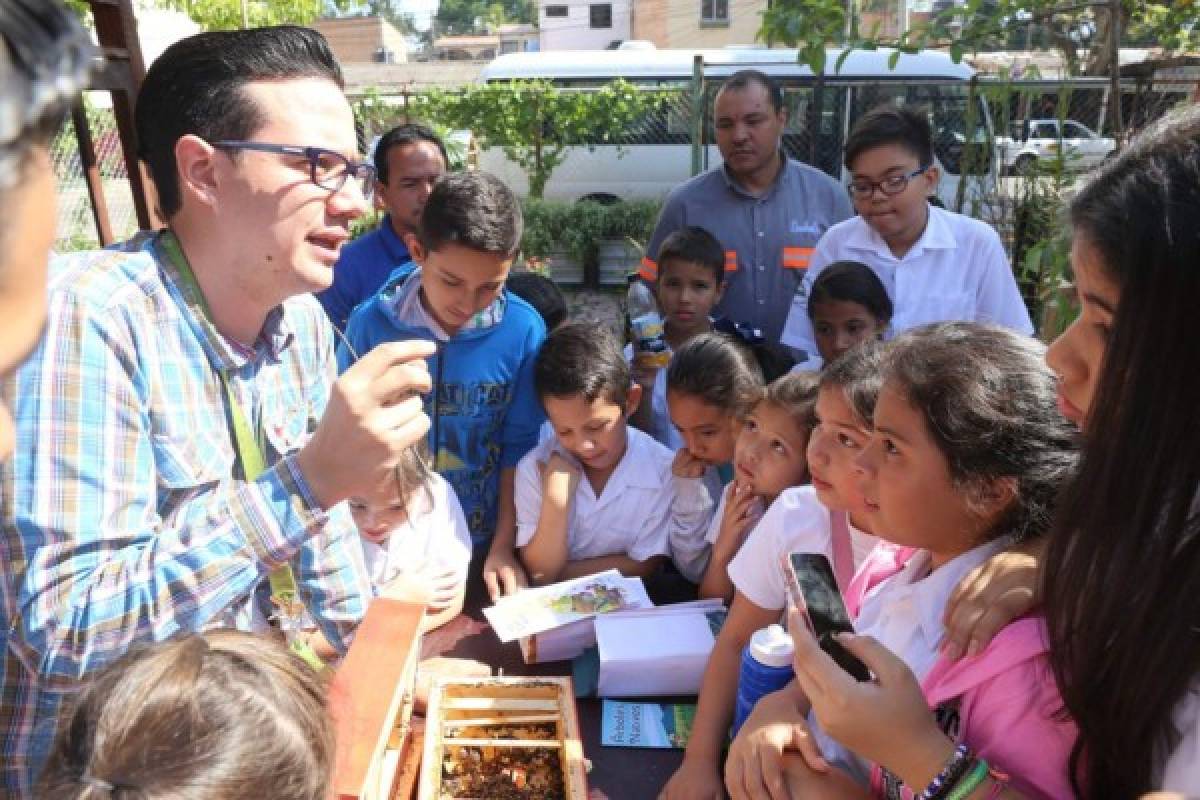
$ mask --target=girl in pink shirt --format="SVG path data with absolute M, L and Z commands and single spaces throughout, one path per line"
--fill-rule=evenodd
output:
M 867 559 L 847 591 L 849 607 L 860 606 L 855 628 L 874 637 L 846 636 L 841 642 L 875 674 L 874 681 L 859 683 L 823 653 L 799 616 L 793 616 L 796 683 L 769 704 L 762 701 L 731 751 L 725 779 L 733 797 L 753 797 L 762 775 L 750 765 L 763 748 L 754 745 L 782 722 L 793 730 L 803 756 L 784 757 L 782 779 L 790 796 L 937 798 L 977 796 L 979 787 L 1005 786 L 1007 779 L 987 777 L 990 769 L 1013 774 L 1012 785 L 1030 797 L 1071 797 L 1066 765 L 1075 739 L 1075 727 L 1061 714 L 1062 703 L 1049 668 L 1041 620 L 1023 619 L 1005 628 L 983 651 L 954 663 L 939 653 L 945 602 L 962 577 L 1009 543 L 1041 534 L 1046 527 L 1059 486 L 1075 466 L 1075 432 L 1056 410 L 1054 374 L 1044 365 L 1041 344 L 1000 328 L 969 323 L 947 323 L 908 331 L 887 348 L 871 438 L 857 460 L 869 523 L 885 543 Z M 797 717 L 807 713 L 811 731 Z

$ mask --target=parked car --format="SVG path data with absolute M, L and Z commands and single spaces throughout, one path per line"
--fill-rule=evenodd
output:
M 1089 169 L 1099 164 L 1115 151 L 1117 143 L 1111 138 L 1101 136 L 1078 121 L 1066 120 L 1061 123 L 1057 118 L 1028 120 L 1024 138 L 998 137 L 997 146 L 1003 166 L 1009 171 L 1015 173 L 1029 173 L 1038 161 L 1050 161 L 1058 158 L 1061 150 L 1067 169 Z

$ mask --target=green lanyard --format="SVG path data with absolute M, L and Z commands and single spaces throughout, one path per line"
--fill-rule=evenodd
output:
M 250 425 L 225 371 L 216 369 L 226 397 L 235 448 L 246 481 L 253 481 L 267 469 L 261 443 Z M 177 270 L 184 284 L 194 295 L 205 317 L 211 322 L 212 316 L 200 287 L 175 235 L 169 230 L 162 233 L 159 240 L 165 253 Z M 280 610 L 290 611 L 297 602 L 298 592 L 296 580 L 290 564 L 285 563 L 272 570 L 269 577 L 272 598 Z M 326 666 L 302 637 L 294 637 L 291 648 L 318 670 Z

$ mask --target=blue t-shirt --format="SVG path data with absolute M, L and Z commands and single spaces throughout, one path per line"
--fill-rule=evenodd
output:
M 461 503 L 475 546 L 489 543 L 495 529 L 499 499 L 500 470 L 515 466 L 536 443 L 544 414 L 533 384 L 533 363 L 546 334 L 543 320 L 533 307 L 506 289 L 494 302 L 448 340 L 441 340 L 418 315 L 404 311 L 420 300 L 411 296 L 420 289 L 420 272 L 413 263 L 397 270 L 375 296 L 351 313 L 346 330 L 346 341 L 338 347 L 338 369 L 344 371 L 358 354 L 365 354 L 381 342 L 417 338 L 437 341 L 437 353 L 426 360 L 436 389 L 424 397 L 425 410 L 431 420 L 429 442 L 437 470 L 453 487 Z
M 334 326 L 340 330 L 345 330 L 350 313 L 360 304 L 374 295 L 383 285 L 394 270 L 410 260 L 409 250 L 392 227 L 389 216 L 385 215 L 378 228 L 345 245 L 334 268 L 334 280 L 330 287 L 319 293 L 317 297 Z

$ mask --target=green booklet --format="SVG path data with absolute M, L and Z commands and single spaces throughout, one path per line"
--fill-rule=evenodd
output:
M 697 704 L 687 703 L 655 703 L 618 701 L 605 699 L 603 703 L 602 726 L 602 745 L 619 747 L 684 749 L 690 736 Z

